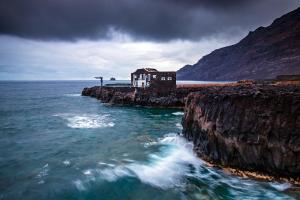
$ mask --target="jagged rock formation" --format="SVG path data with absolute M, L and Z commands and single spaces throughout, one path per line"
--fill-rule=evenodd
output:
M 213 88 L 207 88 L 200 91 L 189 94 L 187 98 L 183 120 L 183 133 L 186 138 L 193 141 L 195 150 L 198 155 L 205 160 L 218 164 L 244 170 L 264 172 L 275 176 L 300 178 L 300 86 L 290 85 L 291 86 L 258 85 L 250 84 L 248 85 L 243 85 Z
M 234 45 L 218 49 L 200 59 L 195 65 L 187 65 L 177 71 L 177 79 L 182 80 L 193 80 L 214 81 L 252 79 L 269 79 L 274 78 L 278 75 L 283 74 L 300 74 L 300 8 L 299 8 L 277 19 L 268 27 L 260 27 L 253 32 L 251 32 L 243 39 L 238 43 Z

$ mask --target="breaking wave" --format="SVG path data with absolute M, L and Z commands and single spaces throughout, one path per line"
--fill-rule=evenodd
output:
M 172 114 L 177 116 L 184 115 L 184 112 L 173 112 Z
M 89 169 L 82 172 L 87 176 L 88 180 L 93 180 L 98 177 L 107 181 L 116 181 L 117 179 L 125 176 L 138 178 L 141 182 L 155 186 L 153 187 L 168 188 L 173 187 L 180 184 L 184 175 L 190 172 L 191 165 L 196 167 L 202 163 L 194 154 L 192 150 L 192 144 L 188 142 L 183 138 L 176 134 L 169 134 L 155 142 L 148 145 L 161 145 L 161 149 L 158 153 L 150 154 L 149 159 L 145 162 L 137 162 L 133 160 L 129 160 L 125 164 L 116 166 L 101 162 L 98 164 L 109 167 L 102 169 Z
M 86 185 L 88 186 L 90 181 L 102 180 L 110 182 L 116 181 L 121 178 L 128 177 L 134 177 L 138 179 L 142 182 L 161 189 L 167 189 L 176 187 L 184 189 L 186 184 L 190 184 L 189 179 L 197 180 L 198 184 L 203 185 L 200 187 L 205 187 L 212 192 L 209 197 L 213 199 L 218 199 L 223 196 L 217 192 L 222 188 L 225 188 L 228 193 L 228 197 L 232 199 L 260 199 L 260 197 L 271 199 L 280 199 L 284 198 L 289 199 L 286 195 L 272 192 L 268 188 L 272 187 L 279 191 L 285 190 L 291 186 L 287 183 L 266 183 L 266 185 L 262 187 L 260 183 L 250 179 L 245 179 L 227 174 L 218 169 L 207 167 L 201 159 L 197 158 L 193 151 L 193 147 L 192 143 L 188 142 L 182 137 L 176 134 L 169 134 L 160 139 L 155 143 L 148 144 L 148 146 L 155 145 L 159 145 L 161 150 L 156 153 L 150 154 L 146 162 L 142 162 L 131 160 L 132 162 L 114 166 L 115 165 L 110 166 L 105 163 L 98 163 L 103 166 L 107 165 L 105 168 L 91 169 L 83 171 L 83 173 L 86 177 L 85 183 L 77 181 L 75 184 L 78 190 L 82 190 Z M 252 191 L 251 195 L 248 191 Z M 199 187 L 195 185 L 192 187 Z M 206 195 L 200 194 L 204 197 Z
M 98 128 L 113 127 L 115 124 L 111 118 L 110 115 L 106 114 L 105 115 L 85 114 L 81 115 L 71 114 L 56 114 L 58 115 L 54 115 L 62 118 L 65 120 L 67 120 L 67 126 L 71 127 L 72 128 Z
M 201 164 L 201 160 L 198 159 L 194 154 L 192 150 L 192 144 L 188 142 L 183 138 L 175 134 L 168 134 L 163 138 L 153 145 L 165 145 L 159 153 L 151 154 L 148 162 L 144 163 L 135 163 L 127 166 L 141 181 L 157 187 L 166 188 L 172 187 L 181 183 L 184 175 L 190 171 L 190 167 L 193 166 L 197 167 Z

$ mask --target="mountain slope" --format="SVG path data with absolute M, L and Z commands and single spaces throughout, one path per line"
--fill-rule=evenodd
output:
M 208 80 L 215 81 L 230 80 L 253 79 L 266 79 L 273 78 L 281 74 L 300 74 L 300 8 L 299 8 L 277 19 L 268 27 L 258 27 L 255 31 L 251 32 L 237 44 L 218 49 L 200 59 L 195 65 L 187 65 L 177 71 L 177 79 L 182 80 Z

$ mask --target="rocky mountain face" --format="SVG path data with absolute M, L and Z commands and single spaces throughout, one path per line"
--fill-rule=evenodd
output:
M 243 39 L 239 43 L 216 50 L 200 59 L 195 65 L 187 65 L 177 71 L 177 79 L 182 80 L 224 81 L 228 80 L 257 79 L 270 79 L 282 74 L 300 74 L 300 8 L 299 8 L 277 19 L 268 27 L 258 27 L 255 31 L 251 32 Z
M 185 114 L 182 121 L 183 127 L 183 133 L 185 137 L 193 142 L 196 153 L 203 159 L 213 163 L 228 167 L 244 170 L 263 172 L 279 177 L 300 178 L 300 90 L 299 86 L 251 85 L 241 85 L 239 86 L 210 88 L 189 94 L 186 101 Z

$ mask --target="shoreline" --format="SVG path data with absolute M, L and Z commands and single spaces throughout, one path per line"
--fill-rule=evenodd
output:
M 216 84 L 180 84 L 174 89 L 162 92 L 158 89 L 152 88 L 147 88 L 121 87 L 110 87 L 102 86 L 104 87 L 96 86 L 92 87 L 83 89 L 81 95 L 84 96 L 89 96 L 97 99 L 104 103 L 107 103 L 113 105 L 123 105 L 136 106 L 164 108 L 171 108 L 184 109 L 187 96 L 191 93 L 212 88 L 219 88 L 237 86 L 241 84 L 237 83 L 218 83 Z
M 157 91 L 131 88 L 112 88 L 104 87 L 101 89 L 98 87 L 86 88 L 82 91 L 82 95 L 96 98 L 102 102 L 111 105 L 124 106 L 131 106 L 153 108 L 165 108 L 184 109 L 184 115 L 182 121 L 183 128 L 182 133 L 185 138 L 194 143 L 194 152 L 209 165 L 221 169 L 225 172 L 246 178 L 270 181 L 280 181 L 288 182 L 296 186 L 300 186 L 300 171 L 297 171 L 300 160 L 300 145 L 296 141 L 300 140 L 299 129 L 296 124 L 298 119 L 300 107 L 298 100 L 300 96 L 300 84 L 281 83 L 271 84 L 254 84 L 250 82 L 235 83 L 190 85 L 179 86 L 175 91 L 171 91 L 166 94 L 161 94 Z M 293 140 L 283 141 L 279 138 L 291 137 L 292 136 Z M 282 121 L 279 125 L 276 120 Z M 278 127 L 276 131 L 273 126 Z M 264 130 L 269 130 L 269 132 L 264 132 Z M 248 109 L 250 111 L 243 112 Z
M 288 183 L 300 189 L 300 178 L 296 179 L 294 178 L 282 177 L 278 177 L 265 173 L 257 171 L 252 171 L 244 170 L 236 168 L 225 166 L 211 162 L 207 160 L 206 160 L 202 157 L 198 156 L 204 163 L 206 165 L 214 168 L 219 169 L 225 173 L 237 176 L 243 178 L 247 178 L 260 181 L 276 182 L 283 183 Z

